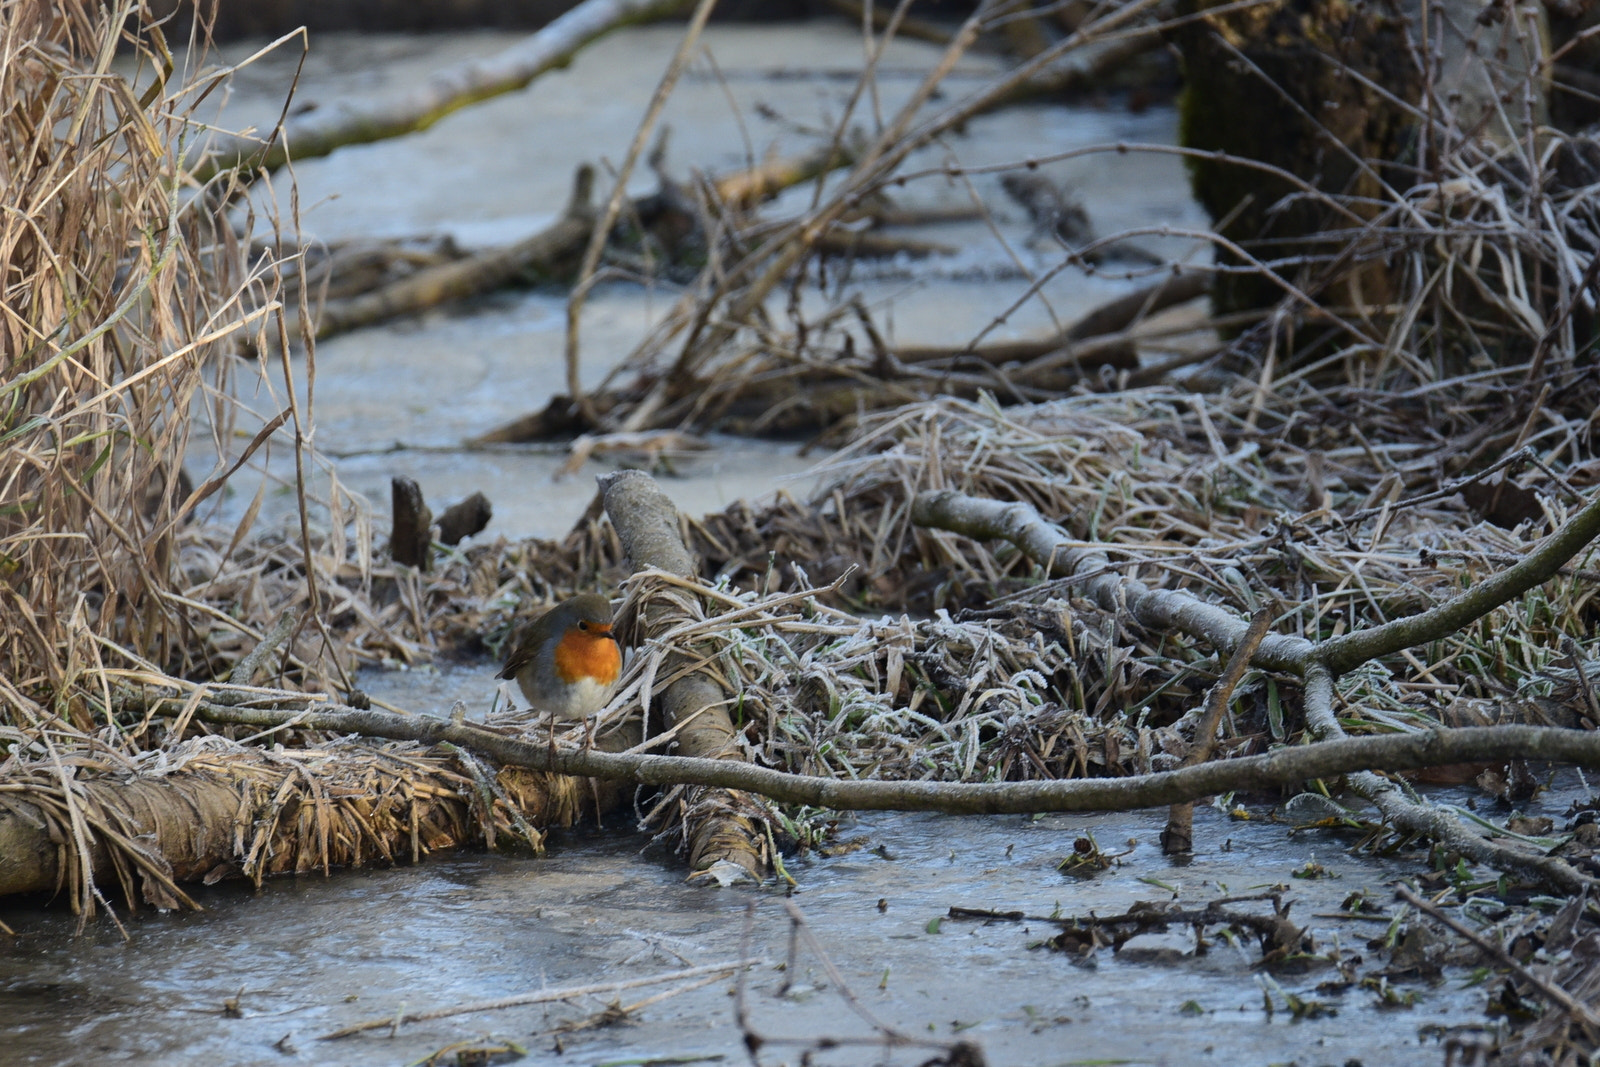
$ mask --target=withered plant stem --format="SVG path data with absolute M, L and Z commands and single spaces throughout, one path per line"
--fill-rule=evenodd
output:
M 1235 690 L 1249 667 L 1251 659 L 1267 633 L 1275 613 L 1273 609 L 1264 607 L 1255 613 L 1243 638 L 1231 653 L 1222 675 L 1208 693 L 1203 714 L 1195 732 L 1192 747 L 1180 766 L 1194 766 L 1208 761 L 1214 748 L 1218 729 Z M 1191 851 L 1193 843 L 1193 802 L 1186 801 L 1171 805 L 1168 823 L 1161 837 L 1164 852 L 1172 855 Z
M 699 0 L 673 58 L 658 84 L 615 179 L 612 192 L 590 235 L 576 281 L 568 299 L 565 341 L 565 363 L 569 395 L 588 425 L 597 425 L 598 415 L 582 385 L 580 374 L 579 345 L 582 308 L 596 278 L 595 272 L 613 226 L 620 214 L 626 198 L 626 186 L 639 157 L 697 43 L 715 4 L 715 0 Z

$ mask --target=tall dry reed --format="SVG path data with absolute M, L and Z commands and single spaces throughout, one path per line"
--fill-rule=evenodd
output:
M 206 670 L 205 607 L 186 595 L 178 563 L 183 528 L 201 502 L 221 489 L 223 465 L 192 480 L 182 469 L 196 426 L 207 428 L 217 457 L 237 459 L 232 381 L 241 343 L 276 328 L 276 264 L 256 259 L 227 222 L 239 175 L 225 174 L 203 188 L 186 177 L 177 160 L 204 132 L 194 116 L 225 72 L 197 72 L 206 55 L 203 25 L 183 47 L 170 47 L 147 5 L 13 0 L 0 11 L 0 710 L 17 726 L 54 713 L 85 729 L 111 706 L 102 665 L 141 665 L 185 675 Z

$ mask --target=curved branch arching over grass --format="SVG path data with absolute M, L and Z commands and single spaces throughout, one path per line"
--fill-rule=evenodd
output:
M 1372 659 L 1447 636 L 1551 578 L 1600 533 L 1599 494 L 1517 564 L 1426 612 L 1321 642 L 1283 635 L 1267 635 L 1251 660 L 1254 666 L 1298 673 L 1306 683 L 1306 719 L 1317 743 L 1298 752 L 1355 742 L 1344 733 L 1333 711 L 1335 676 Z M 1177 630 L 1209 643 L 1226 655 L 1246 639 L 1249 623 L 1225 609 L 1179 590 L 1151 590 L 1136 581 L 1108 572 L 1108 559 L 1099 550 L 1075 546 L 1065 530 L 1043 519 L 1030 504 L 993 501 L 945 490 L 924 492 L 913 501 L 912 521 L 982 540 L 1007 539 L 1050 575 L 1084 573 L 1087 594 L 1108 611 L 1125 612 L 1144 627 Z M 1569 893 L 1600 884 L 1562 860 L 1491 842 L 1443 810 L 1413 801 L 1371 770 L 1401 768 L 1375 765 L 1344 770 L 1351 790 L 1375 805 L 1397 827 L 1426 835 L 1468 858 Z M 1569 761 L 1545 753 L 1531 758 L 1497 750 L 1459 762 L 1527 758 Z M 1443 739 L 1468 733 L 1458 728 L 1403 736 Z M 1525 727 L 1477 728 L 1508 740 Z M 1244 760 L 1231 760 L 1208 767 L 1239 768 Z M 1594 733 L 1556 730 L 1575 738 L 1597 737 Z M 1241 778 L 1238 788 L 1255 787 Z

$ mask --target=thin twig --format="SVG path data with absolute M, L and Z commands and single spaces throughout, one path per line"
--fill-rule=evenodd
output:
M 319 1036 L 319 1040 L 333 1040 L 368 1031 L 410 1022 L 426 1021 L 463 1014 L 500 1010 L 505 1008 L 564 1000 L 582 996 L 612 993 L 623 990 L 716 974 L 731 974 L 766 962 L 761 960 L 743 959 L 690 968 L 643 977 L 544 990 L 424 1012 L 404 1012 L 362 1022 Z

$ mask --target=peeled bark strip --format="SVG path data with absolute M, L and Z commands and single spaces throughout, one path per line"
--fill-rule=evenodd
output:
M 652 568 L 694 578 L 698 568 L 680 536 L 677 509 L 648 474 L 626 470 L 599 478 L 606 510 L 635 569 Z M 688 790 L 682 800 L 691 870 L 699 874 L 721 860 L 739 865 L 759 880 L 766 874 L 767 863 L 761 827 L 741 811 L 750 811 L 749 801 L 725 790 L 700 788 Z M 726 709 L 728 694 L 704 672 L 695 671 L 671 683 L 662 698 L 665 727 L 678 728 L 677 751 L 680 756 L 743 761 L 736 742 L 737 732 Z M 679 620 L 647 605 L 640 613 L 640 634 L 643 641 Z M 663 660 L 658 676 L 670 677 L 693 664 L 692 654 L 676 653 Z
M 233 167 L 276 169 L 289 159 L 302 160 L 326 155 L 341 146 L 378 141 L 425 129 L 456 110 L 493 97 L 522 89 L 546 72 L 566 66 L 583 47 L 623 25 L 665 17 L 686 6 L 683 0 L 586 0 L 529 37 L 493 56 L 470 59 L 435 72 L 420 87 L 398 98 L 363 102 L 358 106 L 332 103 L 286 121 L 281 135 L 264 144 L 261 136 L 226 136 L 211 142 L 189 168 L 199 181 Z

